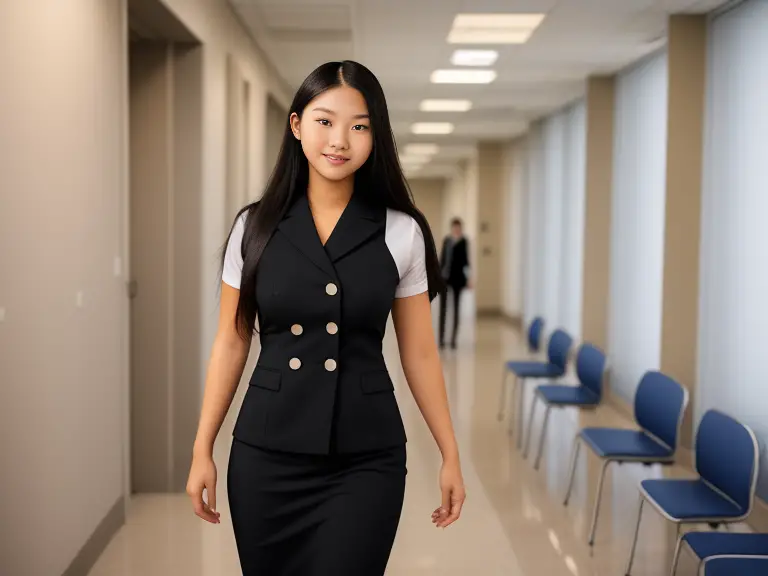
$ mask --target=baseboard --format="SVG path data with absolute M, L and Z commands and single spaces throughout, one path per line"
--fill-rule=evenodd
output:
M 85 576 L 89 573 L 116 533 L 125 524 L 125 506 L 124 497 L 121 495 L 100 523 L 65 571 L 62 576 Z
M 509 325 L 514 328 L 521 329 L 522 331 L 523 325 L 523 320 L 522 316 L 518 315 L 512 315 L 505 312 L 501 312 L 500 315 L 502 320 Z
M 476 308 L 476 314 L 477 318 L 498 318 L 502 316 L 502 311 L 498 308 L 492 308 Z

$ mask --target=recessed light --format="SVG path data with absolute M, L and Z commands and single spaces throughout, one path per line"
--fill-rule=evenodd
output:
M 431 156 L 437 154 L 439 151 L 439 147 L 437 144 L 427 143 L 413 143 L 406 145 L 404 150 L 406 155 L 410 156 L 415 155 Z
M 436 70 L 432 73 L 430 78 L 432 83 L 446 83 L 485 84 L 493 82 L 497 78 L 497 73 L 493 70 L 456 69 L 449 69 L 445 70 Z
M 471 109 L 472 105 L 471 101 L 467 100 L 446 100 L 425 100 L 421 102 L 420 110 L 426 112 L 465 112 Z
M 450 43 L 479 44 L 519 44 L 527 42 L 536 28 L 540 25 L 544 18 L 545 14 L 458 14 L 455 18 L 447 40 Z
M 414 123 L 411 128 L 412 133 L 417 134 L 434 134 L 443 135 L 452 133 L 454 129 L 454 125 L 452 123 L 442 122 L 437 122 L 433 123 L 427 122 L 421 122 L 419 123 Z
M 456 66 L 491 66 L 497 61 L 499 53 L 494 50 L 455 50 L 451 58 L 451 63 Z

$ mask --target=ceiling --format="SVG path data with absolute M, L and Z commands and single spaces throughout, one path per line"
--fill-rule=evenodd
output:
M 284 79 L 295 90 L 314 67 L 328 61 L 351 59 L 363 63 L 377 75 L 385 92 L 399 149 L 411 142 L 439 143 L 440 151 L 417 175 L 427 177 L 445 177 L 453 173 L 457 161 L 472 155 L 479 140 L 509 140 L 525 132 L 530 121 L 564 106 L 582 96 L 587 75 L 613 73 L 664 45 L 668 13 L 707 13 L 728 0 L 228 0 Z M 546 12 L 546 17 L 527 43 L 519 45 L 456 45 L 445 42 L 457 13 L 495 13 L 499 12 Z M 498 49 L 497 80 L 487 85 L 451 85 L 430 83 L 430 75 L 435 69 L 454 68 L 449 61 L 456 48 Z M 472 110 L 460 113 L 419 112 L 419 103 L 424 99 L 460 98 L 472 100 Z M 414 136 L 409 129 L 415 121 L 449 121 L 455 124 L 454 133 L 442 136 Z

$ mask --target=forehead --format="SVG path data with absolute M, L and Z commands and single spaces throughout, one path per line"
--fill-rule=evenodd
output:
M 362 94 L 357 90 L 348 86 L 338 86 L 330 89 L 319 95 L 310 102 L 307 109 L 311 111 L 319 107 L 330 111 L 339 116 L 354 116 L 364 114 L 368 114 L 368 108 L 365 100 Z

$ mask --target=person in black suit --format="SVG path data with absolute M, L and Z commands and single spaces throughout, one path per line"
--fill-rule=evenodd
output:
M 400 520 L 407 474 L 406 432 L 394 388 L 395 381 L 384 360 L 382 342 L 391 315 L 407 387 L 412 392 L 443 457 L 439 475 L 439 506 L 430 513 L 433 525 L 443 528 L 458 520 L 465 496 L 457 445 L 431 319 L 431 303 L 443 285 L 436 246 L 426 219 L 413 203 L 399 164 L 383 92 L 375 76 L 359 63 L 348 61 L 323 64 L 308 76 L 293 100 L 276 166 L 261 198 L 238 211 L 222 250 L 219 325 L 211 351 L 187 488 L 196 515 L 216 525 L 222 521 L 216 506 L 217 469 L 213 459 L 213 445 L 242 376 L 255 333 L 261 347 L 234 425 L 226 479 L 228 507 L 243 576 L 380 576 L 384 575 Z
M 469 268 L 470 270 L 468 240 L 463 236 L 462 221 L 458 218 L 454 218 L 451 223 L 451 233 L 444 238 L 440 260 L 442 273 L 445 283 L 440 298 L 439 344 L 442 349 L 445 344 L 445 322 L 448 290 L 450 289 L 453 299 L 453 329 L 451 337 L 451 347 L 455 349 L 460 315 L 460 300 L 462 289 L 472 286 L 469 277 Z

